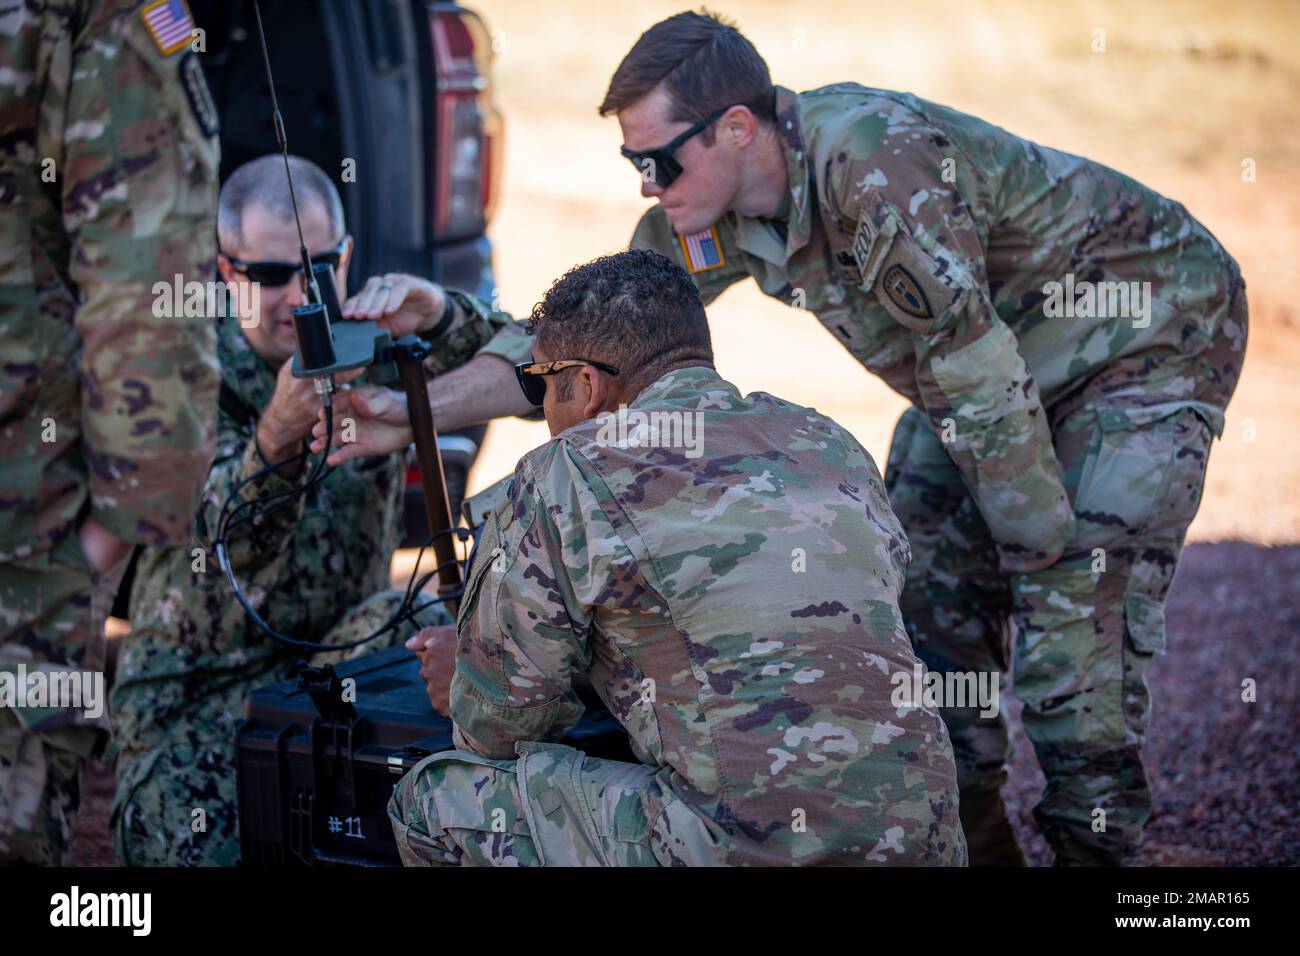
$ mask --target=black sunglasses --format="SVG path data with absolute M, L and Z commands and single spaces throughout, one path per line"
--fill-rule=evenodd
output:
M 269 287 L 279 287 L 287 284 L 303 271 L 302 262 L 262 261 L 246 262 L 223 253 L 229 261 L 233 269 L 255 283 Z M 347 243 L 345 238 L 332 250 L 312 256 L 310 260 L 313 265 L 326 264 L 337 270 L 340 262 L 346 250 Z
M 650 161 L 648 181 L 653 181 L 663 188 L 667 188 L 684 172 L 674 155 L 675 151 L 691 138 L 701 132 L 727 112 L 732 107 L 728 106 L 720 109 L 693 125 L 668 143 L 656 149 L 641 151 L 632 151 L 625 146 L 620 148 L 620 152 L 645 176 L 647 169 L 645 162 Z
M 592 360 L 580 359 L 569 359 L 544 362 L 522 362 L 515 365 L 516 376 L 522 390 L 529 402 L 535 406 L 542 406 L 546 390 L 546 377 L 569 367 L 591 366 L 613 376 L 619 375 L 619 370 L 613 366 Z

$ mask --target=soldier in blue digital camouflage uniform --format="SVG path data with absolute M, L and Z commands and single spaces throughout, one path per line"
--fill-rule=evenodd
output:
M 276 643 L 236 602 L 213 549 L 225 503 L 295 490 L 314 466 L 299 457 L 321 405 L 311 380 L 291 376 L 295 339 L 291 309 L 303 302 L 296 230 L 281 155 L 262 156 L 234 171 L 221 190 L 219 271 L 234 289 L 237 313 L 218 321 L 222 383 L 217 450 L 188 539 L 180 546 L 146 549 L 140 560 L 131 603 L 131 632 L 124 640 L 111 700 L 118 785 L 110 820 L 121 862 L 130 865 L 233 865 L 239 861 L 234 743 L 247 692 L 260 685 L 293 679 L 303 654 Z M 390 620 L 402 601 L 403 593 L 389 591 L 390 559 L 403 531 L 405 447 L 352 462 L 326 475 L 309 493 L 228 532 L 229 564 L 253 607 L 277 632 L 339 646 L 363 638 Z M 473 298 L 406 274 L 371 277 L 344 312 L 377 320 L 396 335 L 426 333 L 434 348 L 425 365 L 434 375 L 467 360 L 507 319 Z M 324 172 L 304 159 L 290 157 L 305 239 L 314 261 L 333 263 L 342 297 L 352 245 L 337 190 Z M 391 645 L 423 626 L 448 619 L 440 606 L 427 606 L 411 621 L 403 621 L 384 636 L 346 652 L 353 655 Z

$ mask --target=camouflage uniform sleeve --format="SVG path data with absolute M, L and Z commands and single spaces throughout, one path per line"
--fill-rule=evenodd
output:
M 486 320 L 489 335 L 485 341 L 478 341 L 471 358 L 480 355 L 493 355 L 503 359 L 512 365 L 531 359 L 533 339 L 527 330 L 527 323 L 514 320 L 508 313 L 493 308 L 479 299 L 466 293 L 454 290 L 453 293 L 465 308 L 474 310 L 476 315 Z M 519 417 L 531 420 L 540 420 L 544 417 L 540 408 L 535 411 Z M 450 365 L 445 371 L 456 366 Z
M 578 722 L 584 707 L 570 685 L 573 675 L 588 670 L 591 660 L 587 639 L 597 605 L 615 593 L 618 567 L 636 567 L 625 544 L 613 530 L 566 442 L 553 442 L 522 460 L 514 476 L 512 500 L 486 521 L 461 611 L 456 670 L 451 689 L 451 714 L 456 726 L 456 746 L 501 759 L 513 758 L 516 740 L 557 740 Z
M 425 362 L 426 368 L 435 375 L 456 369 L 481 352 L 500 354 L 493 346 L 502 332 L 517 324 L 508 313 L 496 309 L 476 296 L 460 290 L 446 289 L 448 293 L 466 314 L 466 320 L 455 329 L 434 342 L 432 352 Z
M 864 290 L 873 290 L 880 306 L 911 332 L 915 348 L 917 386 L 923 407 L 974 497 L 996 543 L 1003 569 L 1020 572 L 1048 566 L 1057 560 L 1073 531 L 1073 517 L 1045 412 L 1015 335 L 993 309 L 984 266 L 983 241 L 960 180 L 953 184 L 942 179 L 945 157 L 937 144 L 948 142 L 917 116 L 897 109 L 886 118 L 891 125 L 885 148 L 864 146 L 867 137 L 850 137 L 827 152 L 838 159 L 828 183 L 831 201 L 846 227 L 854 230 L 853 254 Z M 976 170 L 963 170 L 970 191 L 977 191 Z M 907 142 L 900 153 L 895 142 Z
M 70 275 L 81 295 L 74 322 L 82 344 L 80 405 L 94 516 L 112 533 L 126 540 L 158 545 L 182 541 L 191 528 L 198 493 L 213 450 L 218 375 L 215 332 L 210 316 L 160 316 L 156 286 L 211 278 L 214 264 L 218 147 L 215 126 L 206 131 L 187 102 L 181 67 L 192 54 L 162 55 L 133 11 L 109 15 L 112 4 L 99 8 L 73 46 L 59 177 L 64 224 L 72 243 Z
M 728 257 L 720 267 L 711 268 L 692 273 L 687 266 L 681 243 L 662 208 L 656 205 L 643 215 L 635 230 L 630 243 L 630 249 L 647 249 L 662 254 L 687 271 L 699 290 L 703 302 L 707 306 L 730 286 L 749 276 L 738 256 Z
M 476 297 L 453 289 L 453 293 L 465 308 L 475 310 L 476 315 L 486 320 L 489 331 L 486 342 L 479 341 L 471 357 L 482 355 L 493 355 L 503 359 L 512 365 L 531 360 L 533 337 L 527 330 L 527 323 L 515 320 L 507 313 L 493 308 Z M 520 416 L 524 420 L 544 421 L 544 415 L 540 407 L 534 411 Z
M 530 360 L 533 341 L 533 337 L 527 332 L 527 323 L 512 320 L 501 328 L 487 345 L 480 349 L 478 354 L 495 355 L 513 364 Z
M 199 510 L 200 546 L 214 546 L 223 510 L 232 511 L 241 504 L 262 496 L 293 491 L 304 477 L 302 470 L 273 471 L 256 481 L 248 480 L 267 465 L 257 447 L 254 424 L 238 423 L 223 408 L 219 413 L 217 452 L 203 488 Z M 271 590 L 275 582 L 275 573 L 267 574 L 269 568 L 286 568 L 290 564 L 284 560 L 305 508 L 306 496 L 298 495 L 288 506 L 276 508 L 246 524 L 231 529 L 226 543 L 228 560 L 246 591 L 253 583 L 252 576 L 260 576 L 256 584 Z M 235 520 L 249 516 L 259 506 L 250 506 L 239 513 Z

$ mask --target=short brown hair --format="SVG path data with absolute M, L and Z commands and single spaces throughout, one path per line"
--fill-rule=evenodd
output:
M 220 251 L 229 256 L 247 254 L 242 229 L 244 212 L 253 204 L 260 205 L 273 214 L 287 220 L 293 215 L 284 161 L 280 153 L 269 153 L 237 167 L 220 189 L 217 226 Z M 346 234 L 343 208 L 338 191 L 328 175 L 316 163 L 292 154 L 287 161 L 301 208 L 311 202 L 321 202 L 327 217 L 331 237 L 338 243 Z
M 733 24 L 708 11 L 679 13 L 653 26 L 640 37 L 615 71 L 598 113 L 602 116 L 617 112 L 634 103 L 663 82 L 673 105 L 673 121 L 696 123 L 715 112 L 733 105 L 744 105 L 761 120 L 775 123 L 775 93 L 767 63 Z M 713 128 L 703 131 L 705 144 L 712 144 Z

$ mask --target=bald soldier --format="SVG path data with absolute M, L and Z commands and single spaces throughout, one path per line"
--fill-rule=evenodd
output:
M 389 807 L 402 857 L 407 864 L 545 865 L 888 864 L 960 865 L 965 862 L 950 745 L 938 711 L 895 701 L 896 678 L 917 666 L 897 605 L 908 549 L 871 458 L 847 432 L 819 413 L 759 392 L 744 396 L 715 372 L 705 310 L 685 271 L 658 254 L 636 250 L 595 260 L 559 279 L 534 311 L 533 360 L 517 369 L 524 395 L 542 407 L 553 439 L 518 462 L 507 502 L 489 516 L 477 542 L 455 637 L 425 645 L 432 697 L 454 719 L 456 750 L 427 757 L 403 778 Z M 582 674 L 628 732 L 640 765 L 592 758 L 556 742 L 584 711 L 571 683 Z M 361 413 L 356 445 L 340 448 L 335 461 L 366 451 L 384 430 Z
M 81 769 L 105 732 L 103 626 L 128 554 L 134 544 L 164 545 L 183 541 L 212 449 L 217 385 L 214 331 L 208 314 L 176 314 L 156 308 L 160 282 L 170 303 L 174 284 L 208 279 L 213 268 L 218 152 L 216 115 L 191 42 L 189 12 L 180 0 L 169 27 L 145 16 L 144 4 L 127 0 L 27 0 L 0 11 L 0 353 L 0 701 L 0 863 L 58 864 L 64 858 L 79 803 Z M 45 683 L 66 692 L 58 698 L 30 692 Z
M 706 302 L 750 276 L 765 293 L 813 315 L 863 364 L 913 403 L 895 430 L 886 484 L 914 551 L 901 606 L 918 653 L 933 669 L 958 675 L 1001 674 L 1011 667 L 1010 620 L 1016 623 L 1015 686 L 1047 785 L 1034 816 L 1061 864 L 1119 864 L 1137 851 L 1152 802 L 1139 754 L 1151 708 L 1143 673 L 1165 646 L 1164 603 L 1185 535 L 1201 498 L 1208 452 L 1238 378 L 1246 344 L 1247 304 L 1238 264 L 1187 210 L 1112 169 L 1017 137 L 995 126 L 911 95 L 844 83 L 800 94 L 772 85 L 764 59 L 736 29 L 711 16 L 685 12 L 655 25 L 640 38 L 614 75 L 600 113 L 616 115 L 643 194 L 659 202 L 637 225 L 632 246 L 660 251 L 688 269 Z M 953 738 L 972 863 L 1023 863 L 1000 796 L 1008 747 L 1006 719 L 952 706 L 943 711 Z M 449 428 L 479 415 L 512 414 L 503 360 L 484 356 L 435 388 L 431 401 Z M 507 327 L 516 360 L 527 355 L 527 339 Z
M 124 865 L 236 865 L 240 858 L 234 746 L 247 694 L 257 686 L 295 679 L 305 653 L 275 641 L 237 604 L 213 550 L 226 510 L 261 495 L 288 494 L 288 501 L 230 529 L 226 552 L 234 575 L 258 615 L 277 631 L 307 641 L 345 647 L 388 625 L 402 606 L 404 593 L 389 591 L 391 556 L 402 535 L 406 447 L 351 462 L 328 473 L 307 494 L 293 495 L 313 471 L 303 448 L 321 404 L 311 380 L 292 377 L 292 356 L 297 346 L 291 311 L 305 302 L 297 230 L 282 156 L 271 153 L 236 168 L 222 187 L 218 212 L 219 270 L 232 289 L 233 314 L 217 323 L 222 380 L 217 451 L 188 540 L 180 546 L 144 550 L 132 595 L 131 632 L 124 639 L 111 701 L 118 786 L 108 823 Z M 431 374 L 464 362 L 507 321 L 473 298 L 410 275 L 373 276 L 343 307 L 344 313 L 374 319 L 396 337 L 419 333 L 432 347 L 425 366 Z M 337 189 L 322 168 L 293 155 L 287 161 L 297 193 L 303 236 L 313 263 L 333 266 L 339 300 L 344 299 L 352 244 Z M 414 633 L 421 624 L 450 620 L 441 606 L 420 602 L 422 609 L 346 655 L 364 654 Z

